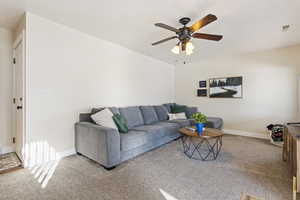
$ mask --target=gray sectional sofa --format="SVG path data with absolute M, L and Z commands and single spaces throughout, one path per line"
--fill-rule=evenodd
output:
M 185 113 L 188 119 L 184 120 L 168 120 L 168 114 L 170 111 L 170 107 L 175 104 L 170 103 L 156 106 L 136 106 L 118 108 L 114 107 L 109 108 L 112 112 L 114 114 L 118 113 L 125 117 L 129 129 L 129 133 L 119 133 L 117 130 L 101 126 L 94 123 L 90 116 L 91 115 L 105 108 L 96 108 L 92 109 L 91 113 L 84 113 L 80 114 L 79 121 L 75 125 L 75 145 L 77 153 L 81 154 L 99 163 L 106 168 L 109 169 L 129 159 L 176 139 L 180 137 L 179 128 L 192 125 L 194 123 L 190 116 L 197 111 L 197 107 L 186 107 Z M 223 120 L 220 118 L 216 118 L 208 117 L 207 127 L 211 127 L 221 129 L 223 125 Z

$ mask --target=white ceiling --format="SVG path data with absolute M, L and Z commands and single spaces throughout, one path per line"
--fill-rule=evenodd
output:
M 50 0 L 46 1 L 38 0 L 0 0 L 0 27 L 13 29 L 24 12 L 28 11 L 54 21 L 58 22 L 103 39 L 111 41 L 141 53 L 169 63 L 176 63 L 176 60 L 182 61 L 183 57 L 171 53 L 170 49 L 176 44 L 176 40 L 170 41 L 152 48 L 151 43 L 164 38 L 175 35 L 171 32 L 152 25 L 157 22 L 162 22 L 175 27 L 180 27 L 178 19 L 185 16 L 190 17 L 194 21 L 210 13 L 214 14 L 218 17 L 217 21 L 207 26 L 200 31 L 207 33 L 224 34 L 223 40 L 219 42 L 192 39 L 193 44 L 196 48 L 193 55 L 187 58 L 187 62 L 193 62 L 210 56 L 221 55 L 232 53 L 254 51 L 287 46 L 300 43 L 300 0 L 228 0 L 224 1 L 216 0 L 129 0 Z M 281 27 L 286 24 L 292 25 L 288 32 L 282 32 Z

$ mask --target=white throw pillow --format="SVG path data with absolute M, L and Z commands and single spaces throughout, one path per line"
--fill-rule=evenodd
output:
M 181 113 L 170 114 L 169 112 L 168 117 L 169 115 L 169 120 L 182 119 L 187 119 L 185 113 L 183 112 Z
M 91 118 L 95 121 L 95 123 L 102 126 L 111 128 L 116 129 L 117 129 L 116 125 L 113 120 L 112 117 L 113 117 L 113 113 L 107 108 L 105 108 L 105 109 L 96 113 L 92 115 L 91 114 Z
M 168 113 L 169 119 L 169 120 L 173 120 L 176 119 L 176 114 L 172 114 Z
M 179 119 L 187 119 L 186 116 L 187 115 L 183 112 L 181 113 L 176 113 L 176 118 Z

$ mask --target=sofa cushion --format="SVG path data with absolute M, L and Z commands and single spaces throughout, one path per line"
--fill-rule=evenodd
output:
M 171 113 L 171 106 L 174 106 L 176 104 L 174 103 L 167 103 L 162 105 L 166 107 L 165 108 L 169 111 L 167 112 Z
M 181 129 L 183 127 L 191 126 L 191 121 L 186 119 L 176 119 L 174 120 L 168 120 L 167 122 L 171 123 L 175 123 L 179 125 Z
M 158 117 L 158 120 L 161 121 L 168 120 L 168 111 L 166 107 L 164 106 L 154 106 L 154 108 Z
M 222 129 L 223 125 L 223 120 L 222 118 L 214 117 L 207 117 L 207 120 L 206 127 L 211 128 Z
M 136 148 L 145 144 L 148 142 L 148 134 L 147 132 L 132 130 L 131 130 L 127 133 L 120 133 L 121 151 L 127 151 Z
M 131 129 L 136 126 L 143 125 L 144 125 L 144 123 L 142 115 L 140 110 L 139 107 L 135 106 L 131 106 L 133 107 L 129 107 L 119 108 L 120 114 L 126 119 L 128 128 Z
M 148 143 L 157 141 L 161 138 L 165 136 L 167 136 L 178 133 L 179 125 L 175 123 L 161 122 L 157 122 L 157 123 L 150 125 L 145 125 L 137 127 L 135 127 L 127 133 L 120 133 L 121 145 L 121 151 L 127 151 L 138 147 L 144 145 Z
M 87 122 L 94 123 L 94 122 L 91 117 L 91 113 L 80 113 L 79 118 L 79 122 Z
M 144 124 L 148 125 L 158 121 L 159 120 L 155 110 L 153 106 L 140 106 L 140 109 L 143 117 L 144 123 Z
M 134 126 L 133 130 L 138 131 L 143 131 L 148 133 L 149 139 L 158 139 L 165 136 L 172 134 L 177 133 L 179 128 L 180 128 L 178 124 L 174 123 L 162 122 L 158 122 L 156 123 L 151 125 L 147 125 L 135 127 Z
M 187 118 L 190 119 L 191 119 L 192 114 L 197 113 L 198 112 L 198 108 L 196 107 L 186 107 L 185 113 Z
M 195 126 L 196 125 L 196 121 L 193 119 L 188 119 L 191 125 L 191 126 Z

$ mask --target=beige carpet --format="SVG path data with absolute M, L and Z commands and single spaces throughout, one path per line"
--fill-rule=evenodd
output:
M 188 159 L 182 152 L 180 140 L 170 143 L 122 164 L 112 171 L 107 171 L 97 164 L 81 156 L 72 156 L 65 158 L 59 162 L 33 168 L 20 170 L 6 174 L 0 175 L 0 199 L 29 199 L 46 200 L 55 199 L 60 200 L 69 199 L 76 200 L 82 199 L 91 200 L 95 199 L 106 200 L 222 200 L 239 200 L 242 193 L 250 194 L 268 200 L 291 200 L 291 181 L 287 175 L 287 167 L 281 160 L 281 149 L 262 140 L 236 136 L 227 136 L 223 137 L 223 148 L 217 161 L 204 162 Z

